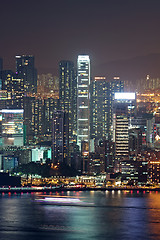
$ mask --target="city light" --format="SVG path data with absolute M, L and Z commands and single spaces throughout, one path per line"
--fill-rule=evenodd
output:
M 123 100 L 134 100 L 136 98 L 136 94 L 135 93 L 127 92 L 116 92 L 114 96 L 114 97 L 117 101 L 118 99 Z

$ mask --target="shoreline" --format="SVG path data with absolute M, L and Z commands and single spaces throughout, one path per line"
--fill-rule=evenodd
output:
M 112 187 L 106 188 L 108 187 L 96 188 L 92 188 L 88 187 L 84 188 L 50 188 L 51 187 L 40 188 L 22 187 L 12 187 L 8 188 L 0 188 L 0 193 L 24 193 L 41 192 L 46 193 L 59 192 L 63 192 L 72 191 L 70 192 L 79 191 L 114 191 L 137 191 L 141 192 L 146 191 L 144 192 L 156 191 L 160 192 L 160 187 L 155 188 L 137 187 L 130 187 L 124 188 L 126 187 L 116 188 Z

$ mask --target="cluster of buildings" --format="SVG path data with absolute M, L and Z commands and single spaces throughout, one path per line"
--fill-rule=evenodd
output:
M 25 164 L 33 161 L 44 163 L 49 159 L 54 164 L 63 163 L 72 167 L 81 173 L 86 175 L 109 174 L 113 177 L 120 175 L 123 182 L 147 184 L 147 182 L 154 183 L 159 183 L 160 179 L 159 172 L 160 161 L 159 157 L 160 139 L 160 120 L 158 92 L 156 92 L 156 103 L 152 92 L 143 93 L 128 92 L 124 91 L 125 83 L 118 77 L 109 80 L 104 76 L 99 76 L 91 77 L 91 65 L 89 55 L 78 55 L 77 66 L 71 61 L 60 61 L 59 66 L 59 78 L 53 77 L 52 74 L 43 74 L 37 78 L 37 73 L 34 62 L 34 56 L 23 56 L 16 56 L 16 72 L 9 70 L 3 70 L 3 62 L 0 58 L 0 170 L 5 171 L 9 171 L 20 164 Z M 159 80 L 150 81 L 148 75 L 146 81 L 146 86 L 155 85 L 157 90 Z M 145 99 L 151 97 L 152 95 L 152 101 Z

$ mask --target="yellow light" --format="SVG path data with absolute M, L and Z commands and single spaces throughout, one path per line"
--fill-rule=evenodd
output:
M 157 134 L 155 138 L 157 141 L 160 140 L 160 136 L 158 135 Z

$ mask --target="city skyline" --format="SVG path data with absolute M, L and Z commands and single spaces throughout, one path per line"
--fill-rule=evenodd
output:
M 46 73 L 50 72 L 56 75 L 58 71 L 58 62 L 62 60 L 70 60 L 76 62 L 78 54 L 86 54 L 90 56 L 93 68 L 92 75 L 105 75 L 107 78 L 111 75 L 120 75 L 122 79 L 132 81 L 136 78 L 144 77 L 145 74 L 155 75 L 156 78 L 159 73 L 158 64 L 160 60 L 159 42 L 160 38 L 158 27 L 160 20 L 158 12 L 160 2 L 155 0 L 154 2 L 150 0 L 134 1 L 129 2 L 125 0 L 117 1 L 85 1 L 85 8 L 84 1 L 76 2 L 71 0 L 67 1 L 41 1 L 37 1 L 24 3 L 18 0 L 13 2 L 9 1 L 1 1 L 2 12 L 1 17 L 2 26 L 1 24 L 0 55 L 4 60 L 4 69 L 10 69 L 15 70 L 14 57 L 17 55 L 34 55 L 36 59 L 36 67 L 39 73 Z
M 0 217 L 0 239 L 24 240 L 29 239 L 83 239 L 87 240 L 118 239 L 126 240 L 131 239 L 160 239 L 160 216 L 158 212 L 160 208 L 160 70 L 160 51 L 159 47 L 160 39 L 159 25 L 160 21 L 160 0 L 62 0 L 30 0 L 26 1 L 18 0 L 1 0 L 0 29 L 1 33 L 0 42 Z

